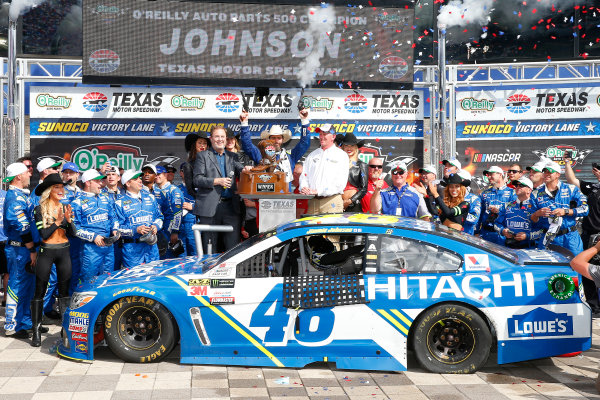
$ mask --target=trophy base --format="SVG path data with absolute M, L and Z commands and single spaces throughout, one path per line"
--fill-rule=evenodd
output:
M 268 172 L 264 172 L 242 171 L 238 185 L 238 193 L 248 195 L 257 195 L 259 196 L 263 194 L 269 195 L 274 194 L 289 194 L 289 186 L 285 180 L 285 173 L 280 171 L 270 173 Z

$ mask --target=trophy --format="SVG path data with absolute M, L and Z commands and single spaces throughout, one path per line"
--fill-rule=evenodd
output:
M 278 163 L 276 159 L 276 151 L 275 142 L 268 139 L 264 139 L 259 142 L 258 147 L 261 153 L 262 158 L 258 166 L 253 167 L 250 171 L 242 171 L 238 188 L 238 193 L 243 194 L 259 195 L 266 194 L 289 194 L 289 187 L 285 180 L 286 176 L 284 172 L 280 171 L 276 171 Z

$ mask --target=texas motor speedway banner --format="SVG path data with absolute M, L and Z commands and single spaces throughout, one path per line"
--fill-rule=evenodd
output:
M 273 90 L 261 100 L 253 91 L 177 88 L 30 87 L 30 135 L 32 155 L 36 158 L 51 155 L 76 162 L 82 170 L 97 168 L 107 160 L 124 168 L 136 168 L 143 162 L 179 162 L 185 159 L 183 139 L 188 133 L 209 132 L 214 125 L 221 125 L 235 132 L 240 132 L 239 117 L 245 102 L 250 112 L 250 129 L 255 140 L 274 124 L 286 124 L 293 134 L 291 146 L 295 145 L 300 132 L 300 124 L 297 107 L 301 93 L 296 90 Z M 362 91 L 340 90 L 305 90 L 302 99 L 303 104 L 310 109 L 311 131 L 324 123 L 333 123 L 338 133 L 351 132 L 368 143 L 362 150 L 365 160 L 375 155 L 385 157 L 388 162 L 401 159 L 409 164 L 423 155 L 423 95 L 421 91 Z M 311 148 L 316 148 L 319 142 L 315 140 Z

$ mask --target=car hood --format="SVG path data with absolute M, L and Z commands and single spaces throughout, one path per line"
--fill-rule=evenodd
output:
M 206 272 L 212 267 L 216 255 L 206 255 L 201 258 L 193 256 L 182 258 L 156 261 L 139 265 L 135 267 L 127 269 L 122 269 L 113 273 L 106 273 L 96 277 L 89 282 L 80 285 L 76 291 L 85 291 L 100 287 L 112 286 L 126 284 L 135 284 L 155 280 L 168 275 L 199 274 Z

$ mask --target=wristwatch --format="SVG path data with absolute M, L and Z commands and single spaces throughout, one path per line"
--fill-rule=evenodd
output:
M 569 216 L 570 214 L 570 210 L 569 208 L 565 208 L 564 211 L 565 212 L 565 216 Z

